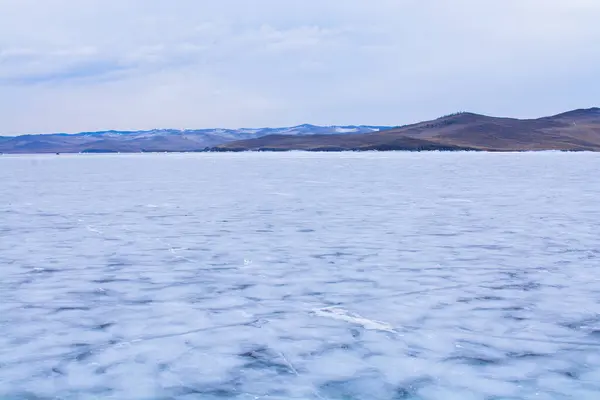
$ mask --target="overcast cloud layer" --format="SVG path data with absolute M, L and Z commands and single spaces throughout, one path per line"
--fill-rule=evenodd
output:
M 118 129 L 285 126 L 303 123 L 326 124 L 403 124 L 461 110 L 520 117 L 540 116 L 600 104 L 600 0 L 165 0 L 0 0 L 0 135 Z

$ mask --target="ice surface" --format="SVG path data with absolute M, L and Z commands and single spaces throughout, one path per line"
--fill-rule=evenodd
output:
M 598 399 L 600 395 L 600 209 L 600 156 L 586 153 L 481 154 L 477 153 L 258 153 L 216 154 L 0 156 L 0 398 L 53 399 L 445 399 Z

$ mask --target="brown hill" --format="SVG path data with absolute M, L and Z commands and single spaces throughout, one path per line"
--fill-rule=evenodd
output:
M 439 118 L 435 120 L 417 123 L 383 131 L 363 134 L 354 134 L 299 136 L 270 135 L 255 139 L 232 142 L 218 146 L 212 150 L 219 151 L 268 150 L 272 151 L 295 150 L 324 151 L 355 150 L 469 150 L 502 151 L 564 150 L 575 151 L 600 151 L 600 108 L 576 110 L 553 116 L 534 119 L 499 118 L 469 113 L 459 113 Z

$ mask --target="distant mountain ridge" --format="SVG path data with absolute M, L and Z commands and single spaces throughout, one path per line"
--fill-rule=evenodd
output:
M 466 112 L 455 113 L 432 120 L 396 127 L 360 125 L 336 126 L 319 126 L 307 124 L 290 127 L 275 128 L 207 129 L 161 129 L 138 131 L 115 131 L 83 132 L 76 134 L 63 134 L 24 135 L 15 137 L 0 137 L 0 153 L 80 153 L 130 152 L 259 151 L 285 151 L 289 150 L 328 151 L 400 150 L 417 151 L 428 150 L 515 151 L 561 150 L 568 151 L 600 151 L 600 107 L 574 110 L 551 116 L 534 119 L 521 119 L 489 116 Z
M 449 115 L 430 121 L 426 121 L 385 130 L 365 133 L 361 135 L 334 135 L 294 136 L 270 135 L 248 140 L 227 143 L 215 147 L 214 151 L 273 151 L 296 150 L 321 151 L 402 150 L 418 151 L 423 150 L 465 150 L 488 151 L 529 151 L 552 150 L 577 151 L 600 151 L 600 107 L 575 110 L 552 116 L 533 119 L 500 118 L 464 112 Z
M 82 132 L 74 134 L 60 133 L 46 134 L 24 135 L 14 137 L 0 136 L 0 153 L 14 154 L 25 153 L 74 153 L 127 152 L 163 152 L 202 151 L 215 146 L 232 141 L 252 139 L 274 134 L 291 136 L 298 135 L 327 135 L 372 133 L 381 130 L 391 128 L 386 126 L 348 125 L 350 126 L 319 126 L 307 124 L 297 126 L 277 128 L 206 129 L 161 129 L 134 131 L 120 131 L 114 130 L 91 132 Z

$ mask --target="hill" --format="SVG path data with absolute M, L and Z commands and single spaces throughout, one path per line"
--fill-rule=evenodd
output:
M 275 128 L 241 129 L 215 129 L 183 130 L 167 129 L 140 131 L 112 131 L 84 132 L 76 134 L 57 133 L 53 134 L 23 135 L 14 137 L 0 136 L 0 153 L 77 153 L 128 152 L 161 152 L 165 151 L 174 152 L 199 151 L 225 143 L 238 140 L 258 138 L 273 134 L 289 136 L 301 135 L 305 136 L 316 135 L 334 135 L 343 134 L 347 135 L 368 133 L 390 128 L 377 126 L 318 126 L 305 124 L 292 127 Z
M 405 150 L 412 151 L 435 150 L 530 151 L 543 150 L 600 151 L 600 108 L 575 110 L 552 116 L 533 119 L 520 119 L 488 116 L 465 112 L 444 116 L 437 119 L 393 128 L 382 126 L 319 126 L 307 124 L 284 128 L 179 130 L 169 129 L 138 131 L 106 131 L 71 134 L 58 133 L 54 134 L 24 135 L 13 137 L 0 136 L 0 153 L 69 153 L 148 152 L 233 151 L 276 151 L 299 150 L 316 151 L 373 150 Z
M 279 135 L 269 135 L 255 139 L 231 142 L 214 147 L 213 151 L 233 151 L 256 150 L 274 151 L 293 150 L 325 151 L 344 150 L 472 150 L 495 151 L 530 151 L 539 150 L 600 151 L 600 108 L 576 110 L 552 116 L 535 119 L 522 119 L 494 117 L 470 113 L 458 113 L 432 120 L 381 131 L 367 133 L 360 135 L 346 135 L 326 136 L 322 135 L 290 137 Z

